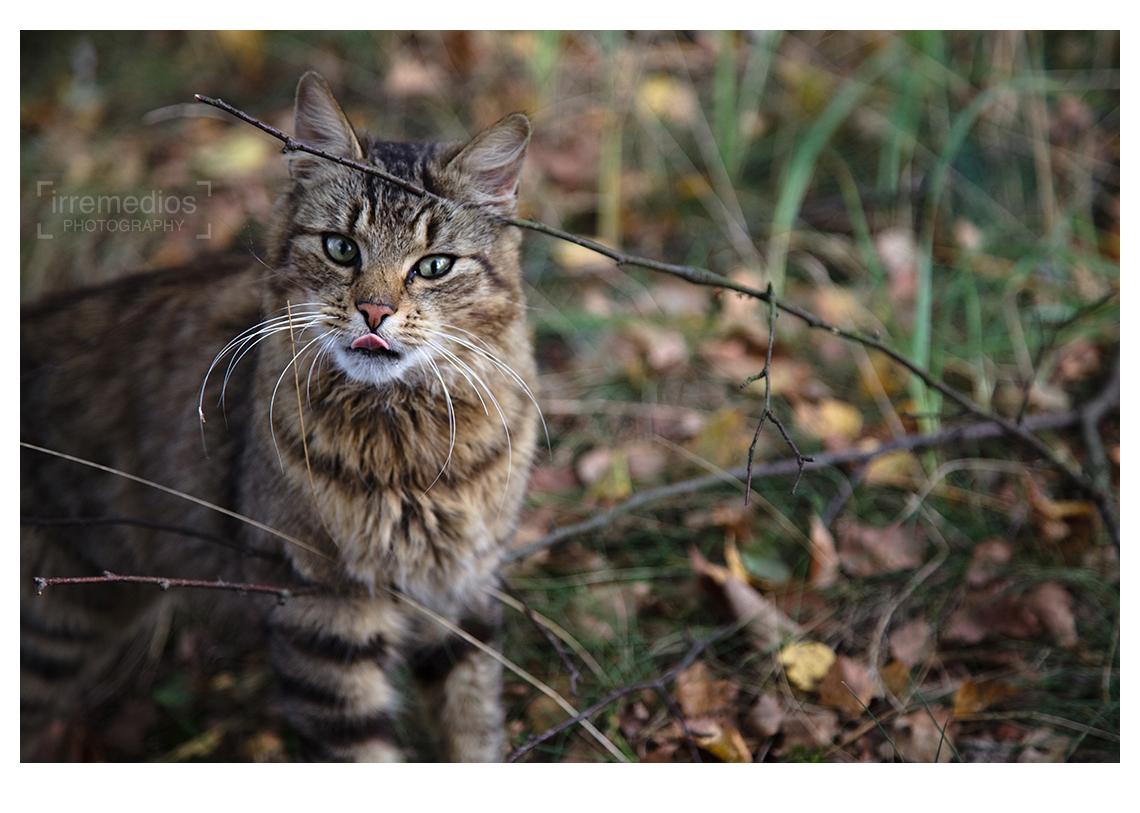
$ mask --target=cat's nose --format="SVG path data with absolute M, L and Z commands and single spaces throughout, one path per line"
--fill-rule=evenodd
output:
M 378 304 L 367 302 L 359 302 L 356 306 L 363 315 L 370 329 L 375 330 L 382 322 L 386 317 L 395 313 L 395 309 L 388 305 L 383 303 Z

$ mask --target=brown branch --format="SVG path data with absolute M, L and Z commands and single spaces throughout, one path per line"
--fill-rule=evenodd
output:
M 640 507 L 683 494 L 688 494 L 728 482 L 740 480 L 747 475 L 747 467 L 740 466 L 715 475 L 709 475 L 643 491 L 587 520 L 557 529 L 536 541 L 511 553 L 507 558 L 513 562 L 568 538 L 605 528 L 616 518 Z M 989 421 L 946 430 L 931 435 L 905 435 L 871 450 L 849 450 L 819 454 L 803 468 L 812 470 L 832 466 L 864 463 L 880 455 L 895 451 L 907 451 L 960 442 L 975 441 L 999 437 L 1007 433 L 1004 423 Z M 1032 416 L 1023 421 L 1022 427 L 1026 433 L 1054 429 L 1080 424 L 1090 415 L 1103 415 L 1119 406 L 1120 391 L 1118 375 L 1113 375 L 1099 395 L 1080 409 Z M 798 473 L 801 462 L 792 458 L 766 464 L 753 469 L 753 479 Z M 1109 525 L 1119 545 L 1118 526 Z M 1098 506 L 1104 514 L 1108 507 L 1098 501 Z
M 132 583 L 153 584 L 164 590 L 174 587 L 225 590 L 243 593 L 260 593 L 276 595 L 281 603 L 291 597 L 317 592 L 317 588 L 306 587 L 288 588 L 257 584 L 227 582 L 223 580 L 212 581 L 113 574 L 109 571 L 104 571 L 104 575 L 96 577 L 34 577 L 37 587 L 37 594 L 41 594 L 47 586 L 114 583 Z
M 769 310 L 769 335 L 764 367 L 760 373 L 747 379 L 740 387 L 744 388 L 762 377 L 765 381 L 764 410 L 760 418 L 748 451 L 744 503 L 747 507 L 751 491 L 753 459 L 756 446 L 765 420 L 770 419 L 777 428 L 795 455 L 799 469 L 797 477 L 790 492 L 794 495 L 802 477 L 805 463 L 812 461 L 813 457 L 804 457 L 788 434 L 780 420 L 771 408 L 771 383 L 770 370 L 775 338 L 775 323 L 778 313 L 771 283 L 769 283 L 767 290 Z
M 578 682 L 581 678 L 581 674 L 560 643 L 549 629 L 538 621 L 526 600 L 510 585 L 504 580 L 500 580 L 502 589 L 519 603 L 523 609 L 524 613 L 533 626 L 539 631 L 554 648 L 563 664 L 569 671 L 569 684 L 571 693 L 575 696 L 579 695 L 577 688 Z
M 766 302 L 804 321 L 808 326 L 877 350 L 961 407 L 984 421 L 991 422 L 1029 446 L 1065 475 L 1083 492 L 1094 499 L 1103 513 L 1111 498 L 1083 472 L 1069 465 L 1022 424 L 985 409 L 963 394 L 934 377 L 931 373 L 901 353 L 878 339 L 838 327 L 793 304 L 779 300 L 769 293 L 741 284 L 703 268 L 665 263 L 624 253 L 536 221 L 504 217 L 486 211 L 486 216 L 504 224 L 535 231 L 582 246 L 610 258 L 619 266 L 632 265 L 670 274 L 699 285 L 730 289 Z M 375 167 L 331 154 L 307 145 L 220 100 L 197 94 L 197 100 L 224 110 L 284 142 L 286 152 L 303 151 L 381 178 L 412 193 L 453 206 L 463 205 L 437 195 L 415 184 L 391 175 Z M 1105 513 L 1106 521 L 1119 545 L 1119 530 L 1114 516 Z

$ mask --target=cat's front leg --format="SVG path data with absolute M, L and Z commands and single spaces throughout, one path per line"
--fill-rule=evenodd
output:
M 388 676 L 405 633 L 405 622 L 390 599 L 335 596 L 296 597 L 268 612 L 267 619 L 271 658 L 286 705 L 286 715 L 302 743 L 304 758 L 320 761 L 403 761 L 403 754 L 395 739 L 395 719 L 400 707 L 399 695 Z
M 457 634 L 451 633 L 432 643 L 423 643 L 411 653 L 409 662 L 432 724 L 439 738 L 445 760 L 453 762 L 497 762 L 502 761 L 505 741 L 504 720 L 502 704 L 502 667 L 497 659 Z M 468 634 L 490 647 L 498 649 L 499 617 L 501 610 L 496 607 L 461 620 L 459 626 Z

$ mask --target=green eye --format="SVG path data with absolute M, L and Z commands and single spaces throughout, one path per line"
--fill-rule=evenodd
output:
M 441 277 L 450 271 L 454 263 L 455 258 L 447 255 L 429 255 L 419 260 L 414 271 L 420 276 L 429 279 Z
M 323 236 L 323 246 L 327 257 L 334 262 L 341 265 L 351 265 L 355 263 L 359 255 L 359 250 L 354 241 L 340 234 L 328 233 Z

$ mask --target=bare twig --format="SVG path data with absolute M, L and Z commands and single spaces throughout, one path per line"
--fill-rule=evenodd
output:
M 294 596 L 317 592 L 317 588 L 306 587 L 290 588 L 258 584 L 228 582 L 220 579 L 213 581 L 160 577 L 115 574 L 105 570 L 103 576 L 91 577 L 34 577 L 37 587 L 37 593 L 41 595 L 47 586 L 113 583 L 130 583 L 153 584 L 164 590 L 172 588 L 193 588 L 234 591 L 240 593 L 260 593 L 276 595 L 281 603 Z
M 243 555 L 266 559 L 280 563 L 284 561 L 281 556 L 271 552 L 248 548 L 229 539 L 192 528 L 118 516 L 50 518 L 21 516 L 20 524 L 41 527 L 81 527 L 105 525 L 124 525 L 175 534 L 200 539 L 237 551 Z
M 563 664 L 569 671 L 569 683 L 571 693 L 578 697 L 577 685 L 582 675 L 552 632 L 539 622 L 535 617 L 529 605 L 521 595 L 510 585 L 501 580 L 502 589 L 520 604 L 527 618 L 539 631 L 554 648 Z
M 762 378 L 765 382 L 764 408 L 748 451 L 745 487 L 744 504 L 748 505 L 751 492 L 753 459 L 755 450 L 765 419 L 771 419 L 795 455 L 800 470 L 790 492 L 794 495 L 802 477 L 805 462 L 813 461 L 813 457 L 804 457 L 791 439 L 777 415 L 773 411 L 771 405 L 771 384 L 770 369 L 775 337 L 775 323 L 778 313 L 771 282 L 767 287 L 769 311 L 769 335 L 764 367 L 760 373 L 748 378 L 741 386 L 741 389 Z
M 747 475 L 746 467 L 740 466 L 716 475 L 710 475 L 646 490 L 585 521 L 557 529 L 534 542 L 513 552 L 508 558 L 512 560 L 520 559 L 568 538 L 607 527 L 615 518 L 643 506 L 683 494 L 688 494 L 728 482 L 738 482 Z M 914 450 L 953 443 L 989 439 L 1007 434 L 1003 423 L 988 421 L 951 429 L 928 435 L 907 435 L 883 444 L 872 450 L 850 450 L 820 453 L 804 468 L 813 470 L 825 467 L 853 463 L 862 463 L 889 452 Z M 1118 376 L 1113 376 L 1099 395 L 1081 409 L 1031 416 L 1023 421 L 1021 427 L 1026 433 L 1072 426 L 1083 422 L 1085 414 L 1102 416 L 1119 405 L 1120 392 Z M 753 468 L 753 479 L 797 473 L 800 469 L 799 460 L 785 459 Z M 1107 506 L 1101 505 L 1102 514 Z M 1113 526 L 1114 535 L 1119 531 Z

